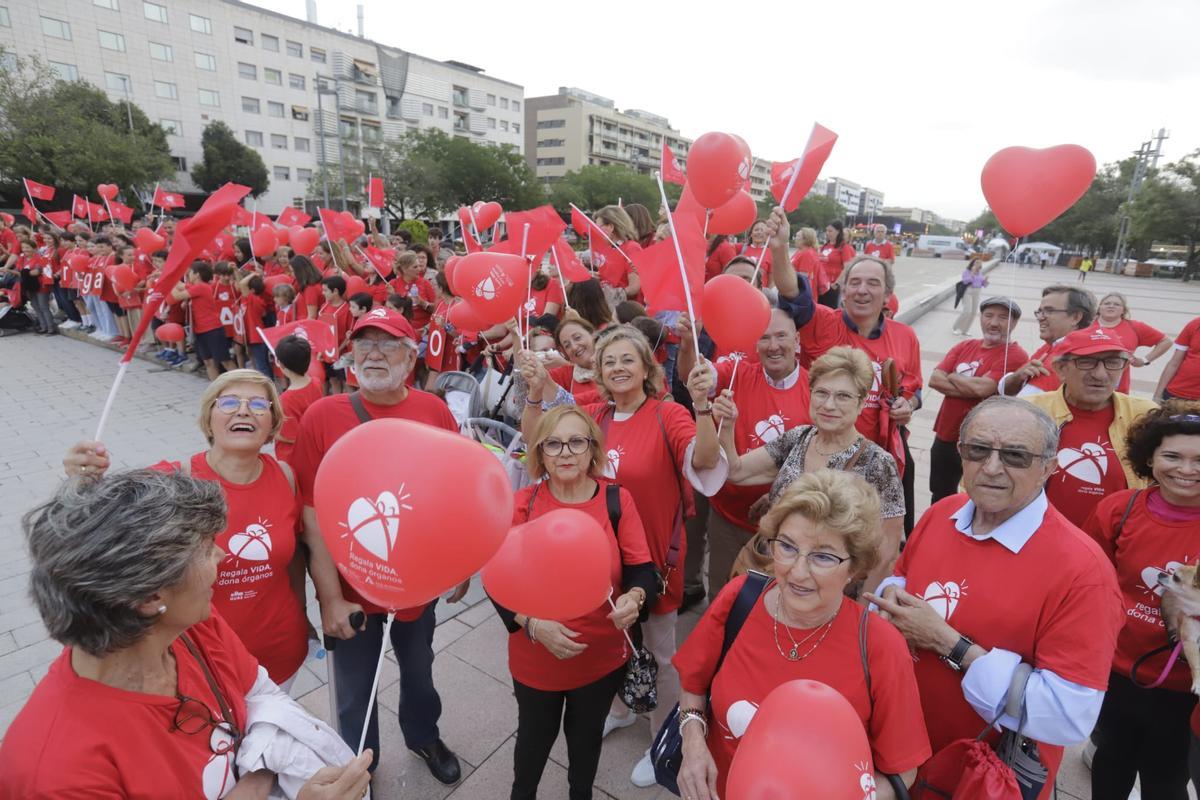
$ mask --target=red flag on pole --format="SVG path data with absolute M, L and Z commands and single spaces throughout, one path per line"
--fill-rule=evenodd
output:
M 31 199 L 47 201 L 53 200 L 55 193 L 55 188 L 50 186 L 33 181 L 27 178 L 23 178 L 25 189 Z
M 184 196 L 180 193 L 165 192 L 160 186 L 156 190 L 152 200 L 152 205 L 160 207 L 167 210 L 185 206 Z
M 369 179 L 368 196 L 368 206 L 375 208 L 383 209 L 384 204 L 384 183 L 382 177 L 373 177 Z
M 38 221 L 38 213 L 35 208 L 28 199 L 23 197 L 21 198 L 22 212 L 31 225 L 36 225 Z
M 674 215 L 677 219 L 682 216 L 689 216 L 699 221 L 700 226 L 703 230 L 708 211 L 694 196 L 689 186 L 685 184 L 679 200 L 674 210 Z
M 594 276 L 584 267 L 576 253 L 566 241 L 560 237 L 552 246 L 553 254 L 563 278 L 568 281 L 573 283 L 585 281 L 590 279 Z
M 533 258 L 535 265 L 540 262 L 553 243 L 561 238 L 567 226 L 551 205 L 545 205 L 528 211 L 507 213 L 505 218 L 508 237 L 503 241 L 490 247 L 488 252 L 497 252 L 521 255 L 524 242 L 524 256 Z M 525 228 L 526 223 L 530 226 L 526 235 Z
M 468 254 L 479 252 L 483 252 L 483 248 L 474 230 L 474 223 L 472 217 L 470 207 L 464 206 L 458 209 L 458 215 L 461 227 L 465 249 Z
M 68 210 L 50 212 L 41 212 L 43 217 L 58 227 L 65 230 L 72 220 L 72 212 Z
M 396 252 L 394 249 L 383 249 L 368 245 L 364 252 L 367 260 L 384 281 L 390 279 L 392 275 L 394 267 Z
M 250 212 L 239 204 L 232 212 L 231 223 L 236 226 L 249 226 L 253 218 Z
M 72 206 L 72 213 L 74 217 L 82 219 L 87 219 L 89 215 L 87 200 L 77 195 L 73 195 Z
M 642 291 L 646 299 L 647 314 L 652 316 L 659 311 L 688 311 L 687 297 L 674 244 L 671 238 L 667 238 L 634 255 L 633 260 L 638 269 Z M 674 217 L 675 226 L 692 296 L 692 308 L 700 309 L 702 302 L 706 244 L 699 221 L 687 214 Z
M 294 335 L 309 342 L 314 355 L 333 353 L 336 358 L 336 335 L 330 324 L 309 318 L 278 326 L 258 329 L 263 340 L 273 353 L 280 340 L 290 335 Z
M 789 213 L 795 210 L 811 189 L 838 138 L 836 134 L 815 122 L 803 155 L 798 159 L 789 162 L 773 164 L 771 172 L 771 190 L 774 197 Z
M 354 241 L 361 232 L 355 224 L 356 221 L 345 212 L 338 212 L 330 209 L 320 208 L 318 211 L 319 217 L 325 236 L 330 242 L 338 240 L 348 242 Z
M 662 142 L 661 167 L 663 181 L 685 186 L 686 179 L 680 163 L 669 146 L 665 135 Z
M 573 205 L 571 207 L 571 224 L 577 235 L 583 237 L 588 236 L 591 225 L 590 219 L 581 211 Z
M 263 227 L 269 227 L 274 229 L 274 223 L 269 216 L 263 213 L 255 212 L 251 214 L 248 225 L 253 232 Z
M 99 204 L 88 201 L 89 215 L 89 219 L 93 221 L 109 221 L 109 215 L 103 204 Z
M 292 206 L 286 206 L 279 214 L 276 219 L 277 224 L 289 227 L 298 226 L 303 227 L 313 220 L 311 216 Z
M 133 209 L 114 200 L 109 202 L 109 206 L 112 216 L 116 219 L 127 225 L 132 223 L 133 213 Z

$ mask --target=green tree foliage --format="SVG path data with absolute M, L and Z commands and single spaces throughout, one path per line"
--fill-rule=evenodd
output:
M 1146 181 L 1130 210 L 1131 236 L 1136 250 L 1145 254 L 1152 242 L 1186 245 L 1188 249 L 1186 276 L 1193 279 L 1200 271 L 1197 249 L 1200 244 L 1200 149 L 1178 161 L 1170 164 Z
M 164 130 L 152 122 L 137 105 L 111 102 L 104 92 L 85 82 L 63 82 L 36 56 L 30 59 L 16 58 L 0 69 L 0 188 L 11 197 L 21 194 L 20 178 L 24 177 L 56 187 L 69 200 L 70 194 L 93 195 L 98 183 L 115 183 L 124 189 L 146 188 L 172 177 L 175 172 Z
M 215 121 L 208 124 L 203 131 L 201 140 L 203 157 L 194 167 L 191 173 L 195 185 L 211 193 L 229 181 L 251 187 L 251 194 L 256 197 L 266 192 L 270 181 L 268 172 L 261 156 L 253 149 L 241 143 L 228 125 L 221 121 Z
M 801 227 L 810 227 L 816 229 L 820 240 L 823 236 L 823 230 L 834 219 L 845 220 L 846 212 L 843 206 L 835 200 L 826 196 L 813 195 L 805 198 L 794 211 L 788 214 L 789 225 L 793 231 Z M 768 198 L 758 203 L 760 219 L 768 216 L 777 203 L 773 198 Z
M 407 230 L 411 235 L 414 244 L 424 244 L 428 242 L 428 237 L 429 227 L 425 222 L 415 219 L 408 219 L 398 224 L 397 230 Z
M 569 173 L 551 185 L 550 195 L 552 205 L 562 213 L 567 213 L 572 203 L 581 209 L 590 213 L 607 205 L 616 204 L 619 200 L 624 204 L 642 204 L 653 213 L 662 206 L 656 180 L 653 176 L 638 173 L 621 167 L 590 165 Z M 677 199 L 679 187 L 674 187 L 677 191 L 668 193 L 669 199 Z

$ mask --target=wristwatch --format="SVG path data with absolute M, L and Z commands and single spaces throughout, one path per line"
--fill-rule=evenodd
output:
M 963 669 L 963 660 L 969 650 L 975 643 L 965 636 L 961 636 L 949 654 L 940 657 L 942 661 L 955 671 L 961 672 Z

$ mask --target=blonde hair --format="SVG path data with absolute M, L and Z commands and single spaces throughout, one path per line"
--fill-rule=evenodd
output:
M 818 245 L 818 237 L 817 232 L 814 228 L 808 227 L 803 227 L 798 231 L 797 236 L 801 245 L 816 249 Z
M 858 391 L 861 399 L 867 396 L 874 382 L 874 371 L 869 358 L 863 351 L 850 347 L 842 346 L 831 349 L 815 361 L 809 369 L 809 382 L 810 390 L 820 380 L 828 376 L 841 373 L 850 378 Z
M 591 439 L 591 456 L 588 469 L 589 476 L 596 478 L 601 475 L 607 463 L 604 446 L 603 434 L 595 420 L 578 406 L 573 404 L 557 406 L 539 418 L 527 447 L 526 463 L 528 474 L 535 480 L 540 480 L 548 474 L 540 445 L 547 439 L 563 418 L 573 416 L 583 421 L 588 430 L 588 435 Z
M 201 397 L 199 420 L 199 426 L 209 444 L 213 445 L 214 437 L 211 422 L 211 415 L 217 399 L 229 386 L 239 383 L 246 383 L 264 389 L 271 404 L 272 425 L 267 441 L 273 441 L 283 424 L 284 414 L 275 383 L 256 370 L 250 369 L 237 369 L 222 374 L 210 383 Z
M 614 238 L 617 243 L 624 241 L 638 241 L 637 229 L 629 215 L 621 206 L 610 205 L 602 208 L 594 214 L 594 220 L 598 225 L 605 224 L 611 224 L 614 228 Z
M 664 378 L 663 369 L 655 358 L 649 342 L 641 331 L 629 324 L 621 324 L 608 327 L 598 334 L 595 350 L 595 371 L 597 378 L 596 386 L 605 398 L 611 400 L 611 395 L 604 381 L 603 362 L 605 351 L 617 342 L 630 341 L 641 360 L 646 372 L 642 387 L 647 398 L 657 397 L 660 393 Z
M 788 487 L 760 523 L 760 535 L 767 539 L 776 537 L 781 526 L 790 517 L 798 514 L 813 524 L 842 537 L 854 571 L 858 575 L 868 574 L 879 562 L 882 541 L 881 508 L 878 492 L 857 473 L 840 470 L 822 469 L 817 471 L 803 474 Z
M 1114 297 L 1120 300 L 1123 308 L 1122 319 L 1129 319 L 1130 315 L 1129 304 L 1125 295 L 1119 292 L 1111 291 L 1103 296 L 1097 304 L 1097 317 L 1099 306 L 1109 298 Z
M 418 258 L 416 252 L 411 250 L 407 250 L 397 254 L 395 261 L 395 269 L 397 273 L 401 270 L 410 267 L 417 266 Z

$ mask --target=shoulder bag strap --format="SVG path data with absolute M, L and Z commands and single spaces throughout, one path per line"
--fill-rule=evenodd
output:
M 349 394 L 349 401 L 358 419 L 360 424 L 372 421 L 373 418 L 366 409 L 358 391 Z
M 1127 520 L 1130 515 L 1135 504 L 1142 490 L 1136 488 L 1131 495 L 1128 503 L 1121 518 L 1115 527 L 1113 535 L 1114 538 L 1119 537 Z
M 766 574 L 750 569 L 746 574 L 746 579 L 734 601 L 724 627 L 724 636 L 721 652 L 713 674 L 718 672 L 727 654 L 756 603 L 767 585 L 769 578 Z
M 608 484 L 605 488 L 607 512 L 614 535 L 619 540 L 618 532 L 622 513 L 620 498 L 620 486 L 616 484 Z
M 543 482 L 540 481 L 535 484 L 529 500 L 526 511 L 527 515 L 526 521 L 528 522 L 531 518 L 533 506 L 538 492 Z
M 868 629 L 869 611 L 864 608 L 860 618 L 858 637 L 859 641 L 860 655 L 870 707 L 871 716 L 873 716 L 874 706 L 874 701 L 868 654 Z
M 185 631 L 180 636 L 181 640 L 200 666 L 202 672 L 218 704 L 220 712 L 232 731 L 235 741 L 235 752 L 244 735 L 231 708 L 209 668 L 206 661 Z
M 597 421 L 607 443 L 608 430 L 615 413 L 615 406 L 611 403 L 605 405 Z

